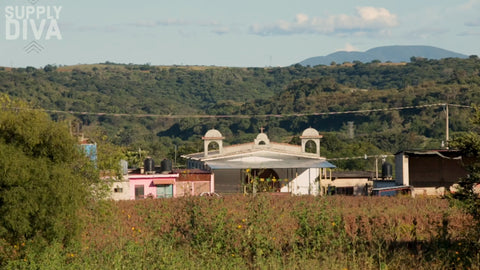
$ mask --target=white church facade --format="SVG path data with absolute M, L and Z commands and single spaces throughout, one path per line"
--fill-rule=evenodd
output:
M 214 175 L 214 190 L 218 193 L 260 192 L 264 191 L 288 193 L 298 195 L 314 195 L 325 194 L 327 188 L 321 182 L 331 182 L 331 169 L 336 167 L 320 155 L 320 141 L 322 137 L 314 128 L 307 128 L 300 137 L 301 145 L 271 142 L 262 129 L 253 142 L 227 146 L 223 145 L 224 137 L 217 129 L 210 129 L 202 138 L 204 142 L 204 152 L 196 153 L 181 156 L 187 159 L 187 169 L 202 169 L 211 171 Z

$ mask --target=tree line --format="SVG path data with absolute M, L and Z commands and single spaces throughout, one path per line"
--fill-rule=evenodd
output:
M 52 118 L 57 121 L 80 119 L 85 132 L 102 138 L 115 145 L 133 150 L 141 148 L 156 158 L 173 158 L 181 154 L 202 150 L 201 137 L 209 128 L 216 128 L 225 135 L 227 144 L 241 143 L 252 140 L 263 126 L 273 141 L 296 143 L 295 139 L 305 128 L 314 127 L 325 135 L 322 145 L 322 153 L 331 158 L 353 155 L 362 155 L 365 148 L 373 152 L 389 153 L 412 148 L 439 148 L 445 138 L 445 108 L 441 106 L 393 110 L 379 112 L 340 114 L 316 114 L 387 108 L 396 108 L 441 103 L 468 105 L 479 103 L 480 61 L 475 55 L 467 59 L 452 59 L 433 60 L 414 58 L 411 63 L 399 64 L 374 62 L 370 63 L 355 62 L 339 65 L 307 67 L 299 65 L 271 68 L 227 68 L 223 67 L 126 65 L 110 63 L 91 65 L 58 67 L 50 66 L 39 69 L 30 67 L 0 70 L 0 92 L 28 101 L 36 108 L 52 110 L 99 113 L 126 113 L 132 116 L 124 116 L 58 113 L 51 113 Z M 450 128 L 452 133 L 464 131 L 468 128 L 468 108 L 452 107 L 450 111 Z M 137 117 L 132 114 L 185 115 L 240 115 L 243 117 L 215 118 L 199 118 Z M 353 122 L 354 138 L 349 135 L 349 122 Z M 347 166 L 346 169 L 354 169 L 360 166 Z M 281 115 L 267 117 L 262 115 Z

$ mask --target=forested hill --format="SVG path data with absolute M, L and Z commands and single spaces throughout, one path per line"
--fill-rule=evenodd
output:
M 295 85 L 303 84 L 306 79 L 321 79 L 325 81 L 333 81 L 345 88 L 376 90 L 403 89 L 418 86 L 427 82 L 439 84 L 461 83 L 465 80 L 475 79 L 479 68 L 479 60 L 475 56 L 468 59 L 418 60 L 408 64 L 357 63 L 331 66 L 303 67 L 299 65 L 281 68 L 238 68 L 171 66 L 163 67 L 144 65 L 130 65 L 106 64 L 59 67 L 47 66 L 41 70 L 32 67 L 11 69 L 7 68 L 0 68 L 0 91 L 29 101 L 45 109 L 92 112 L 177 114 L 195 111 L 199 113 L 226 101 L 241 102 L 260 99 L 267 99 L 281 93 Z
M 375 62 L 365 64 L 357 62 L 344 65 L 307 67 L 299 65 L 280 68 L 243 68 L 131 65 L 105 64 L 61 67 L 47 66 L 43 69 L 27 68 L 0 68 L 0 92 L 31 102 L 35 107 L 50 110 L 97 113 L 107 113 L 103 115 L 68 113 L 52 113 L 52 117 L 57 120 L 79 118 L 87 132 L 100 131 L 116 144 L 138 149 L 147 149 L 155 156 L 164 157 L 173 153 L 173 145 L 178 145 L 180 153 L 201 149 L 200 138 L 206 130 L 215 127 L 224 134 L 228 144 L 251 140 L 257 134 L 261 126 L 265 127 L 270 138 L 276 141 L 295 142 L 295 136 L 310 125 L 325 135 L 323 153 L 335 156 L 351 155 L 334 149 L 347 140 L 346 123 L 353 120 L 355 127 L 355 143 L 365 143 L 358 146 L 363 151 L 392 152 L 406 148 L 439 147 L 445 131 L 443 108 L 439 106 L 423 107 L 407 110 L 391 110 L 383 112 L 320 115 L 329 112 L 413 106 L 446 102 L 465 105 L 480 103 L 480 60 L 475 55 L 467 59 L 449 59 L 435 60 L 415 59 L 410 63 L 400 65 Z M 452 132 L 467 130 L 469 110 L 453 107 L 451 125 Z M 207 115 L 246 115 L 251 117 L 203 118 L 190 116 Z M 184 115 L 178 118 L 166 117 L 138 117 L 137 114 Z M 130 116 L 115 116 L 111 114 L 130 114 Z M 276 114 L 271 117 L 259 116 L 266 114 Z M 306 114 L 297 117 L 291 114 Z
M 328 65 L 332 63 L 339 63 L 359 61 L 365 63 L 375 61 L 399 63 L 404 62 L 409 62 L 413 58 L 439 59 L 448 58 L 467 58 L 468 56 L 458 53 L 431 46 L 410 46 L 385 46 L 373 48 L 364 52 L 354 51 L 339 51 L 325 56 L 311 57 L 300 62 L 300 64 L 305 66 Z

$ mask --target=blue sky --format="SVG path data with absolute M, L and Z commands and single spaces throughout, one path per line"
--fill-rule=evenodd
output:
M 78 1 L 68 0 L 0 0 L 0 66 L 24 67 L 28 66 L 41 67 L 48 64 L 63 65 L 87 64 L 105 62 L 163 65 L 204 65 L 250 67 L 287 66 L 311 57 L 324 55 L 341 50 L 364 51 L 374 47 L 389 45 L 429 45 L 469 55 L 480 55 L 480 0 L 421 0 L 385 1 L 342 0 L 332 1 L 304 0 L 194 0 L 139 0 L 135 1 L 89 0 Z M 38 32 L 43 29 L 42 35 L 36 41 L 31 26 L 27 25 L 27 40 L 23 39 L 23 18 L 21 13 L 12 15 L 8 10 L 27 6 L 51 8 L 60 6 L 61 10 L 56 21 L 62 39 L 55 35 L 46 41 L 46 32 L 53 19 L 43 14 L 34 13 L 32 21 Z M 42 47 L 37 51 L 27 52 L 30 42 L 34 41 Z M 12 20 L 18 21 L 20 29 L 15 27 Z M 40 29 L 43 19 L 46 24 Z M 22 33 L 15 38 L 15 32 Z

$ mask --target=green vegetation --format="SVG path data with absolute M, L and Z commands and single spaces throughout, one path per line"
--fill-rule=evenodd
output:
M 51 245 L 43 249 L 35 249 L 36 242 L 25 242 L 7 249 L 4 245 L 0 256 L 10 258 L 1 265 L 6 269 L 239 269 L 479 269 L 480 255 L 477 242 L 470 240 L 471 234 L 479 233 L 469 227 L 472 217 L 455 208 L 449 208 L 446 200 L 435 198 L 425 198 L 345 197 L 341 196 L 325 197 L 304 196 L 300 197 L 266 195 L 248 196 L 239 195 L 219 198 L 207 197 L 191 197 L 172 199 L 111 202 L 107 201 L 99 202 L 90 210 L 83 212 L 81 216 L 85 223 L 80 240 L 67 246 Z
M 230 144 L 252 140 L 261 127 L 266 127 L 270 139 L 281 142 L 298 143 L 301 132 L 311 126 L 323 133 L 322 155 L 330 158 L 386 154 L 409 148 L 438 148 L 445 137 L 444 109 L 441 105 L 423 106 L 438 103 L 468 105 L 480 103 L 480 61 L 476 56 L 468 59 L 416 60 L 404 66 L 378 63 L 307 67 L 298 65 L 282 68 L 165 67 L 107 64 L 89 66 L 0 69 L 0 92 L 29 102 L 36 110 L 19 101 L 12 101 L 5 95 L 0 99 L 0 267 L 6 269 L 288 269 L 480 269 L 479 226 L 470 226 L 478 220 L 478 199 L 470 189 L 478 179 L 478 164 L 470 163 L 470 176 L 460 182 L 460 191 L 454 195 L 462 201 L 468 212 L 449 206 L 447 200 L 437 198 L 297 197 L 263 194 L 256 196 L 199 197 L 117 202 L 98 200 L 103 195 L 97 169 L 111 169 L 110 176 L 119 175 L 118 159 L 127 157 L 136 165 L 146 153 L 163 158 L 201 150 L 201 136 L 212 127 L 219 129 Z M 480 139 L 477 133 L 462 133 L 471 127 L 465 108 L 451 106 L 450 111 L 450 127 L 456 138 L 452 145 L 462 150 L 467 157 L 479 157 Z M 73 121 L 80 121 L 87 136 L 99 144 L 99 158 L 96 167 L 80 151 L 67 128 Z M 343 169 L 370 169 L 364 160 L 344 160 L 335 163 Z M 375 111 L 369 109 L 411 107 L 410 109 Z M 231 117 L 192 117 L 205 114 Z M 354 134 L 348 127 L 350 121 L 354 122 Z M 360 109 L 365 112 L 339 114 Z M 138 114 L 155 114 L 164 116 L 142 116 Z M 176 118 L 167 116 L 191 115 Z M 52 120 L 41 109 L 51 114 Z M 474 124 L 479 123 L 477 114 Z
M 64 124 L 56 123 L 50 120 L 48 115 L 42 112 L 32 110 L 22 102 L 12 101 L 3 94 L 0 98 L 0 244 L 4 249 L 6 245 L 17 246 L 28 241 L 34 241 L 48 243 L 68 243 L 78 236 L 81 220 L 78 215 L 86 205 L 102 193 L 97 171 L 92 163 L 79 148 L 74 138 L 70 136 L 68 126 Z M 1 258 L 0 264 L 5 264 L 5 258 Z
M 215 127 L 225 135 L 227 144 L 241 143 L 252 140 L 263 125 L 272 141 L 292 142 L 292 136 L 299 135 L 305 128 L 312 127 L 331 138 L 340 138 L 344 144 L 342 149 L 330 142 L 325 143 L 334 149 L 323 148 L 328 158 L 379 153 L 390 154 L 404 149 L 439 148 L 445 137 L 445 110 L 441 105 L 422 107 L 429 104 L 448 103 L 463 105 L 480 104 L 480 60 L 474 56 L 468 59 L 447 59 L 437 60 L 415 59 L 410 63 L 402 65 L 374 62 L 365 64 L 360 62 L 345 65 L 305 67 L 298 65 L 281 68 L 236 68 L 133 65 L 106 64 L 65 67 L 48 66 L 43 69 L 25 68 L 0 70 L 0 92 L 29 101 L 37 108 L 65 111 L 64 113 L 50 112 L 54 120 L 71 120 L 75 117 L 81 121 L 85 130 L 98 130 L 107 136 L 109 142 L 135 151 L 140 148 L 156 158 L 174 158 L 176 145 L 178 155 L 201 150 L 201 137 L 208 129 Z M 468 129 L 468 108 L 450 106 L 450 129 L 453 134 Z M 360 113 L 330 114 L 336 112 L 405 107 L 415 106 L 415 108 Z M 226 118 L 173 117 L 180 115 L 234 115 Z M 354 121 L 354 138 L 348 135 L 348 121 Z M 82 114 L 77 112 L 104 113 L 100 115 Z M 137 116 L 146 114 L 162 115 L 165 117 L 151 116 Z M 344 169 L 358 168 L 357 164 Z M 372 153 L 364 153 L 365 149 L 371 149 Z M 131 116 L 114 116 L 121 113 Z M 66 111 L 74 111 L 73 116 Z
M 476 228 L 480 230 L 480 199 L 479 195 L 480 189 L 480 138 L 479 132 L 480 124 L 480 109 L 476 107 L 476 111 L 471 120 L 472 126 L 469 132 L 460 134 L 453 139 L 452 146 L 461 151 L 464 165 L 468 173 L 466 177 L 459 179 L 458 186 L 458 190 L 451 196 L 455 199 L 462 205 L 467 212 L 473 216 L 476 222 Z

